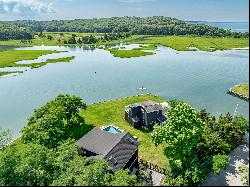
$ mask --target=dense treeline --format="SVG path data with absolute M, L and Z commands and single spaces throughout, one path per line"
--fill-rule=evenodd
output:
M 9 40 L 13 39 L 18 40 L 31 40 L 33 38 L 33 34 L 34 34 L 30 29 L 26 28 L 19 27 L 14 25 L 6 24 L 1 24 L 0 22 L 0 41 L 3 40 Z
M 165 156 L 168 157 L 170 167 L 168 176 L 173 176 L 171 177 L 166 177 L 165 185 L 170 186 L 196 186 L 201 184 L 201 183 L 211 171 L 219 175 L 223 168 L 226 169 L 228 165 L 228 154 L 236 147 L 243 143 L 243 137 L 249 130 L 249 124 L 248 120 L 241 116 L 234 117 L 229 113 L 220 115 L 218 118 L 210 114 L 204 109 L 198 112 L 189 105 L 183 102 L 171 101 L 170 104 L 172 109 L 167 112 L 169 119 L 161 126 L 155 126 L 154 130 L 152 134 L 153 138 L 153 142 L 157 145 L 164 143 L 166 144 L 164 151 Z
M 94 44 L 101 41 L 102 42 L 111 41 L 121 39 L 128 38 L 126 37 L 132 36 L 128 33 L 106 33 L 101 37 L 99 37 L 99 38 L 94 35 L 78 37 L 77 36 L 76 34 L 72 34 L 72 35 L 68 40 L 64 40 L 63 44 Z M 48 40 L 49 38 L 53 39 L 54 38 L 50 35 L 48 35 Z
M 24 27 L 28 27 L 37 32 L 47 31 L 48 32 L 70 32 L 93 33 L 113 33 L 128 32 L 132 35 L 136 34 L 147 35 L 192 35 L 205 36 L 228 37 L 248 37 L 249 33 L 239 33 L 210 26 L 201 24 L 189 24 L 183 21 L 174 18 L 159 16 L 152 17 L 143 18 L 137 17 L 118 17 L 94 19 L 87 19 L 65 20 L 41 21 L 14 21 L 9 23 Z
M 9 142 L 9 132 L 0 129 L 0 186 L 119 186 L 130 186 L 147 185 L 140 179 L 144 179 L 148 175 L 143 173 L 140 176 L 130 175 L 126 169 L 115 173 L 105 160 L 99 160 L 92 158 L 87 158 L 82 156 L 81 151 L 75 144 L 76 140 L 81 137 L 94 127 L 90 125 L 86 124 L 84 118 L 79 115 L 79 111 L 87 108 L 86 104 L 78 97 L 66 95 L 60 95 L 55 99 L 47 103 L 39 109 L 29 118 L 28 123 L 22 130 L 22 135 L 19 139 L 7 146 L 3 146 Z

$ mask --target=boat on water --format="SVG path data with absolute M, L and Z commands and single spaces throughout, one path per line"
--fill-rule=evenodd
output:
M 146 87 L 145 89 L 143 85 L 141 88 L 138 88 L 143 91 L 144 90 L 146 90 Z

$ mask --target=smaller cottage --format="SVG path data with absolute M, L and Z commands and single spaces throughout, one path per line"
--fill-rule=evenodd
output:
M 93 129 L 87 134 L 79 140 L 76 143 L 78 147 L 82 148 L 84 156 L 93 157 L 97 159 L 105 159 L 112 168 L 114 172 L 123 169 L 128 169 L 132 174 L 137 173 L 139 167 L 138 158 L 138 149 L 139 143 L 130 133 L 122 131 L 114 126 L 109 126 L 103 129 L 95 128 Z
M 125 120 L 129 122 L 134 128 L 139 128 L 143 127 L 152 128 L 154 124 L 158 123 L 160 125 L 165 122 L 167 118 L 165 114 L 168 109 L 170 108 L 168 104 L 169 103 L 163 102 L 165 103 L 158 103 L 151 101 L 147 101 L 145 102 L 138 103 L 132 104 L 130 105 L 125 108 Z

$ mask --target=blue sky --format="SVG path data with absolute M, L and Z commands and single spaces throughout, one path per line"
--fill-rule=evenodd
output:
M 179 19 L 186 20 L 220 21 L 249 21 L 249 0 L 0 0 L 0 20 L 14 20 L 29 19 L 42 20 L 65 19 L 93 18 L 119 16 L 138 16 L 142 17 L 153 16 L 164 16 L 175 17 Z

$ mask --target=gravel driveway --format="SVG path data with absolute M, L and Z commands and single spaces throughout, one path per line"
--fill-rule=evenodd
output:
M 222 171 L 220 175 L 215 175 L 217 174 L 211 173 L 209 174 L 207 179 L 203 182 L 201 186 L 244 186 L 241 180 L 241 176 L 238 174 L 238 170 L 237 167 L 243 163 L 249 165 L 249 133 L 245 138 L 245 144 L 241 145 L 230 153 L 229 156 L 229 167 L 225 170 Z

